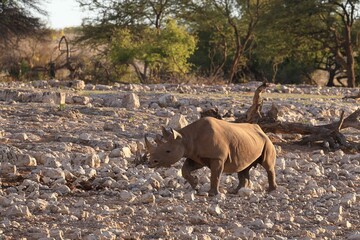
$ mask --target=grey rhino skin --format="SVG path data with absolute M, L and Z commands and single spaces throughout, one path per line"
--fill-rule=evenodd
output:
M 275 179 L 275 173 L 276 151 L 273 144 L 268 137 L 257 124 L 239 123 L 231 123 L 211 117 L 206 117 L 200 119 L 177 131 L 172 129 L 169 131 L 163 129 L 163 136 L 166 141 L 154 146 L 145 138 L 146 145 L 150 155 L 149 162 L 149 167 L 169 167 L 184 157 L 186 158 L 182 170 L 183 177 L 189 182 L 193 189 L 197 189 L 198 181 L 197 177 L 192 176 L 192 172 L 205 166 L 209 167 L 211 171 L 211 186 L 208 195 L 213 196 L 219 194 L 219 181 L 222 173 L 238 173 L 239 183 L 233 193 L 237 193 L 240 188 L 245 187 L 249 185 L 249 170 L 258 164 L 262 165 L 267 172 L 269 187 L 269 191 L 275 190 L 277 186 Z

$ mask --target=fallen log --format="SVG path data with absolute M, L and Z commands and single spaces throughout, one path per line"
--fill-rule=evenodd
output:
M 360 99 L 360 92 L 356 95 L 344 96 L 343 99 L 356 99 L 356 100 Z
M 343 111 L 340 118 L 339 122 L 334 125 L 333 128 L 327 128 L 323 126 L 322 125 L 321 131 L 317 133 L 313 133 L 309 136 L 303 137 L 299 143 L 302 144 L 309 144 L 317 142 L 323 142 L 325 147 L 329 148 L 330 149 L 335 149 L 341 146 L 343 146 L 347 148 L 351 148 L 351 145 L 347 142 L 346 138 L 340 131 L 343 125 L 344 121 L 344 111 Z
M 304 135 L 313 134 L 318 134 L 323 132 L 326 130 L 333 130 L 337 128 L 338 122 L 333 122 L 329 124 L 313 126 L 313 125 L 299 123 L 275 121 L 271 122 L 266 121 L 262 121 L 258 123 L 265 132 L 280 133 L 296 133 Z M 340 130 L 351 127 L 360 130 L 360 122 L 359 118 L 360 114 L 360 108 L 354 112 L 344 119 L 342 124 Z
M 253 103 L 246 113 L 236 119 L 235 122 L 240 123 L 256 123 L 262 128 L 264 132 L 271 132 L 277 134 L 299 134 L 303 135 L 302 139 L 296 143 L 303 144 L 314 144 L 320 142 L 328 149 L 336 149 L 341 148 L 345 149 L 360 148 L 349 143 L 344 135 L 339 131 L 351 127 L 360 130 L 360 108 L 355 111 L 346 118 L 344 116 L 344 112 L 342 112 L 341 117 L 339 121 L 335 121 L 329 124 L 313 126 L 315 125 L 290 122 L 282 122 L 278 120 L 278 108 L 273 104 L 271 109 L 266 113 L 261 113 L 263 101 L 261 97 L 261 94 L 268 85 L 265 81 L 263 84 L 256 89 L 253 99 Z M 201 117 L 210 116 L 222 119 L 222 117 L 217 108 L 212 108 L 201 113 Z

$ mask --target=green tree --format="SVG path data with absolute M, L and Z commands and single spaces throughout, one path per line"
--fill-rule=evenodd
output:
M 334 9 L 334 13 L 341 18 L 341 23 L 339 27 L 333 25 L 330 29 L 333 33 L 336 44 L 342 47 L 337 50 L 335 57 L 341 66 L 346 69 L 347 83 L 348 87 L 355 87 L 355 63 L 353 45 L 352 32 L 353 26 L 356 16 L 356 5 L 360 2 L 356 0 L 337 1 L 329 0 L 328 3 L 329 7 Z
M 284 83 L 297 83 L 305 81 L 309 78 L 310 73 L 316 69 L 315 59 L 322 56 L 323 44 L 318 41 L 315 36 L 323 32 L 319 16 L 314 13 L 317 8 L 313 0 L 305 0 L 300 2 L 281 0 L 273 0 L 267 6 L 266 12 L 261 19 L 256 30 L 256 37 L 257 35 L 256 45 L 253 52 L 253 59 L 255 66 L 262 66 L 267 78 L 274 82 L 278 76 L 277 82 Z
M 239 74 L 248 72 L 248 61 L 256 39 L 255 30 L 268 3 L 267 0 L 204 0 L 200 1 L 188 1 L 187 9 L 183 15 L 184 19 L 191 22 L 190 25 L 194 26 L 194 30 L 198 35 L 200 45 L 196 54 L 202 54 L 203 58 L 191 58 L 199 61 L 205 57 L 209 60 L 204 63 L 208 64 L 208 71 L 210 76 L 216 76 L 222 74 L 230 82 L 234 82 L 239 81 Z
M 332 86 L 334 82 L 335 76 L 342 72 L 346 74 L 348 86 L 353 87 L 355 79 L 354 68 L 355 68 L 353 47 L 354 43 L 354 34 L 352 32 L 352 27 L 356 19 L 355 16 L 357 1 L 337 1 L 331 0 L 327 1 L 313 0 L 296 1 L 278 0 L 272 0 L 271 7 L 266 16 L 267 20 L 263 22 L 262 35 L 267 34 L 268 38 L 264 42 L 267 49 L 267 45 L 279 44 L 281 51 L 278 48 L 274 54 L 270 54 L 274 60 L 274 67 L 286 59 L 302 59 L 302 62 L 309 66 L 309 70 L 314 68 L 323 69 L 329 72 L 329 78 L 328 85 Z M 288 40 L 282 43 L 278 41 L 276 35 L 280 39 L 286 37 Z M 270 44 L 265 44 L 267 40 Z
M 183 76 L 190 71 L 190 66 L 187 60 L 194 51 L 196 46 L 196 39 L 188 33 L 184 28 L 177 25 L 175 20 L 169 20 L 164 28 L 160 32 L 155 28 L 148 28 L 143 31 L 141 37 L 133 33 L 128 29 L 119 29 L 113 39 L 111 50 L 111 59 L 115 62 L 121 65 L 132 66 L 134 69 L 139 79 L 142 83 L 174 75 Z
M 85 0 L 78 0 L 81 6 L 88 10 L 96 12 L 96 17 L 83 21 L 83 34 L 78 40 L 90 44 L 102 51 L 104 57 L 109 56 L 112 61 L 121 65 L 125 65 L 132 66 L 141 82 L 145 82 L 163 77 L 167 74 L 183 74 L 188 72 L 189 65 L 184 63 L 184 59 L 188 57 L 189 52 L 193 52 L 192 48 L 195 49 L 195 40 L 182 28 L 181 28 L 168 19 L 176 19 L 176 14 L 181 6 L 180 1 L 176 0 L 159 0 L 155 1 L 139 0 L 132 1 L 124 0 L 119 1 L 111 0 L 107 1 Z
M 177 11 L 178 6 L 177 4 L 178 0 L 158 0 L 154 1 L 142 0 L 110 0 L 106 1 L 90 0 L 77 0 L 81 7 L 90 12 L 94 12 L 94 17 L 83 20 L 83 33 L 80 39 L 82 41 L 87 41 L 98 44 L 109 43 L 111 42 L 113 32 L 121 28 L 127 28 L 140 33 L 148 26 L 156 28 L 159 32 L 162 26 L 164 21 L 171 16 L 174 16 Z
M 214 81 L 225 76 L 231 62 L 230 57 L 232 51 L 233 53 L 232 35 L 232 31 L 229 26 L 226 19 L 221 12 L 212 5 L 211 2 L 204 2 L 190 1 L 184 5 L 182 10 L 178 17 L 184 20 L 182 21 L 189 25 L 192 30 L 192 34 L 197 35 L 197 47 L 194 53 L 189 60 L 193 65 L 193 71 L 202 76 L 208 77 Z

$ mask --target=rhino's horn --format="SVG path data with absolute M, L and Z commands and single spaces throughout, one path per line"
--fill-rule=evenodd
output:
M 163 126 L 162 127 L 162 134 L 164 139 L 168 139 L 172 134 L 172 132 L 168 130 Z
M 148 152 L 149 150 L 149 152 L 153 150 L 155 147 L 155 146 L 151 144 L 149 140 L 147 139 L 147 135 L 145 135 L 144 139 L 145 137 L 145 145 Z

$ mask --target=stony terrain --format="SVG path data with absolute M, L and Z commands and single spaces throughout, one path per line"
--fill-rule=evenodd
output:
M 181 85 L 117 85 L 113 86 L 95 85 L 86 85 L 82 82 L 37 81 L 27 84 L 0 84 L 0 239 L 331 239 L 360 239 L 360 152 L 327 151 L 320 146 L 299 146 L 291 143 L 297 136 L 269 134 L 277 147 L 277 180 L 279 187 L 277 191 L 266 193 L 267 177 L 260 166 L 250 171 L 252 183 L 251 189 L 241 189 L 236 196 L 225 192 L 237 185 L 236 174 L 222 176 L 221 182 L 224 192 L 216 197 L 208 197 L 206 192 L 209 188 L 209 172 L 206 168 L 197 171 L 202 186 L 199 193 L 194 192 L 181 176 L 181 162 L 168 169 L 150 169 L 136 159 L 136 152 L 143 147 L 143 137 L 146 132 L 151 137 L 160 132 L 160 125 L 178 127 L 198 119 L 200 111 L 216 106 L 223 113 L 230 111 L 236 116 L 246 111 L 252 102 L 252 95 L 259 83 L 223 86 Z M 348 115 L 360 106 L 354 99 L 343 100 L 342 95 L 355 93 L 357 89 L 322 88 L 303 86 L 286 86 L 270 85 L 265 96 L 264 108 L 270 108 L 273 103 L 280 107 L 279 120 L 306 123 L 316 125 L 338 120 L 342 109 Z M 354 129 L 345 129 L 344 133 L 349 141 L 360 144 L 360 132 Z M 59 92 L 65 93 L 66 103 L 61 103 Z

